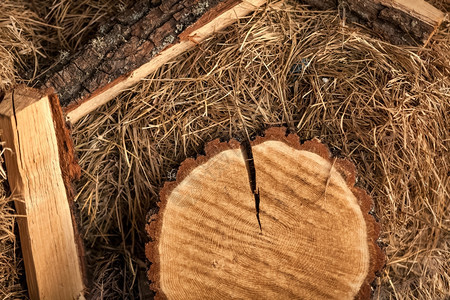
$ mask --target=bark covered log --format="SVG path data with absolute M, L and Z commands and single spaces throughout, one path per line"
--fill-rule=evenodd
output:
M 318 9 L 335 9 L 339 8 L 341 16 L 346 18 L 349 22 L 354 22 L 365 25 L 394 44 L 401 45 L 421 45 L 426 44 L 429 39 L 438 27 L 444 18 L 444 14 L 430 4 L 422 0 L 417 1 L 407 0 L 328 0 L 324 1 L 316 0 L 301 0 L 304 2 Z
M 69 120 L 74 123 L 80 118 L 117 95 L 121 91 L 131 86 L 171 59 L 189 49 L 215 31 L 226 26 L 264 4 L 267 0 L 168 0 L 155 7 L 150 3 L 157 2 L 148 0 L 138 2 L 130 9 L 101 27 L 98 36 L 92 40 L 78 53 L 56 66 L 42 83 L 44 87 L 53 87 L 58 94 Z M 443 13 L 423 1 L 418 1 L 414 6 L 410 0 L 377 0 L 373 1 L 363 0 L 328 0 L 324 1 L 302 0 L 321 9 L 330 9 L 340 7 L 346 18 L 367 25 L 396 44 L 424 43 L 437 28 L 443 17 Z
M 117 78 L 126 74 L 144 64 L 157 54 L 166 46 L 176 41 L 178 36 L 185 28 L 193 23 L 208 10 L 215 7 L 222 0 L 164 0 L 158 7 L 153 7 L 150 1 L 139 1 L 130 9 L 101 27 L 98 36 L 86 45 L 83 50 L 56 68 L 54 73 L 45 80 L 45 86 L 55 88 L 59 95 L 61 104 L 65 106 L 94 92 Z
M 54 87 L 60 96 L 67 120 L 73 123 L 90 112 L 112 99 L 125 89 L 135 84 L 175 57 L 194 47 L 215 32 L 228 26 L 265 4 L 267 0 L 172 0 L 161 2 L 161 6 L 149 8 L 140 2 L 124 15 L 105 25 L 101 30 L 102 35 L 93 40 L 78 54 L 64 62 L 45 80 L 45 86 Z
M 167 182 L 160 194 L 160 208 L 157 215 L 153 215 L 147 228 L 152 241 L 147 246 L 146 254 L 152 263 L 149 273 L 152 288 L 157 292 L 157 298 L 180 299 L 258 299 L 262 298 L 293 299 L 368 299 L 371 293 L 370 285 L 385 259 L 376 242 L 379 234 L 379 226 L 369 212 L 373 203 L 367 193 L 355 186 L 355 168 L 349 161 L 331 158 L 328 149 L 316 139 L 300 145 L 298 135 L 286 136 L 283 129 L 273 128 L 268 130 L 263 138 L 258 138 L 242 151 L 239 143 L 233 140 L 225 144 L 215 140 L 206 146 L 206 156 L 186 160 L 181 165 L 175 182 Z

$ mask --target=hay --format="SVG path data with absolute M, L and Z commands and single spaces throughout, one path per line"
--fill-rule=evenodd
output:
M 134 298 L 146 294 L 146 264 L 143 249 L 146 238 L 144 227 L 148 211 L 155 211 L 155 203 L 164 180 L 173 180 L 179 163 L 187 157 L 201 153 L 205 143 L 215 138 L 226 139 L 254 135 L 270 125 L 285 125 L 304 140 L 317 136 L 330 146 L 335 155 L 346 157 L 356 164 L 359 174 L 359 185 L 369 191 L 375 202 L 375 212 L 383 226 L 381 240 L 389 260 L 376 284 L 375 299 L 444 299 L 450 292 L 450 213 L 448 209 L 449 167 L 450 25 L 446 22 L 427 48 L 397 47 L 380 41 L 365 30 L 344 27 L 334 12 L 313 12 L 295 4 L 283 12 L 274 7 L 262 11 L 229 28 L 163 68 L 80 122 L 74 128 L 74 138 L 84 177 L 78 184 L 77 204 L 79 208 L 93 284 L 92 298 Z M 93 1 L 7 0 L 0 3 L 0 88 L 41 75 L 66 52 L 79 49 L 100 21 L 128 5 L 125 1 L 113 6 L 106 0 Z M 10 206 L 2 195 L 0 202 L 0 275 L 0 295 L 19 299 L 23 293 L 18 283 L 19 259 L 15 257 L 14 225 Z M 448 3 L 434 0 L 436 7 L 449 10 Z
M 21 261 L 20 258 L 16 257 L 17 245 L 15 235 L 15 223 L 14 210 L 8 200 L 3 193 L 0 197 L 0 299 L 18 299 L 23 298 L 26 294 L 26 292 L 20 284 L 20 278 L 22 269 L 19 265 Z
M 16 233 L 15 212 L 9 198 L 6 197 L 6 173 L 5 173 L 2 165 L 3 161 L 3 151 L 0 151 L 0 299 L 14 299 L 25 298 L 26 292 L 20 283 L 20 277 L 23 268 L 19 265 L 21 262 L 21 258 L 16 256 L 16 251 L 18 251 L 18 247 L 15 234 Z
M 46 70 L 54 64 L 80 49 L 87 40 L 91 38 L 98 26 L 108 18 L 123 10 L 133 2 L 125 0 L 115 1 L 113 6 L 109 0 L 90 0 L 76 1 L 64 0 L 60 1 L 52 0 L 1 0 L 0 5 L 0 61 L 0 90 L 8 88 L 16 83 L 33 81 L 37 76 L 45 74 Z
M 201 153 L 206 142 L 216 138 L 226 139 L 254 135 L 269 126 L 284 125 L 305 140 L 316 136 L 329 145 L 335 154 L 350 159 L 359 169 L 359 185 L 369 191 L 375 202 L 375 212 L 383 226 L 380 242 L 384 245 L 388 260 L 385 269 L 375 284 L 375 299 L 444 299 L 450 292 L 450 217 L 448 207 L 449 134 L 450 58 L 450 29 L 447 23 L 426 49 L 410 47 L 396 47 L 369 36 L 367 31 L 344 27 L 333 12 L 323 13 L 309 11 L 299 5 L 281 9 L 272 7 L 243 20 L 164 67 L 105 106 L 76 124 L 73 133 L 84 176 L 78 186 L 77 203 L 81 211 L 89 262 L 94 267 L 94 297 L 104 294 L 133 298 L 139 295 L 138 283 L 146 280 L 140 275 L 145 269 L 143 247 L 147 239 L 144 229 L 148 210 L 154 209 L 161 186 L 165 180 L 173 180 L 179 163 L 187 157 Z
M 428 2 L 440 10 L 444 12 L 450 12 L 450 1 L 436 0 L 426 0 L 426 2 Z

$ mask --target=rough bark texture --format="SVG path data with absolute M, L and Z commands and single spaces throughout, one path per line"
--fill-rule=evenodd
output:
M 218 7 L 220 3 L 239 2 L 231 0 L 177 0 L 155 1 L 144 0 L 138 2 L 131 8 L 127 10 L 101 27 L 97 36 L 86 45 L 83 50 L 58 64 L 41 84 L 45 87 L 53 87 L 59 95 L 62 106 L 76 106 L 79 100 L 87 98 L 116 79 L 126 76 L 147 62 L 169 45 L 176 43 L 180 37 L 185 36 L 185 29 L 204 15 Z M 439 22 L 425 22 L 406 9 L 405 11 L 382 4 L 382 0 L 371 1 L 367 0 L 302 0 L 308 4 L 319 9 L 326 10 L 339 8 L 341 14 L 349 20 L 366 25 L 395 44 L 423 44 L 436 28 Z M 162 3 L 156 7 L 156 2 Z
M 344 0 L 342 4 L 343 9 L 347 9 L 348 14 L 347 16 L 350 21 L 360 23 L 372 28 L 373 30 L 389 40 L 394 44 L 401 45 L 421 45 L 426 41 L 435 28 L 432 26 L 398 9 L 387 7 L 378 3 L 369 1 L 353 0 Z
M 370 285 L 376 273 L 384 265 L 384 256 L 376 242 L 379 235 L 379 226 L 369 213 L 373 200 L 362 190 L 355 187 L 355 168 L 349 161 L 331 158 L 328 149 L 316 139 L 300 145 L 298 135 L 285 135 L 285 129 L 273 128 L 266 131 L 265 136 L 250 143 L 252 163 L 247 162 L 249 157 L 242 153 L 238 142 L 221 143 L 216 140 L 206 145 L 206 156 L 186 160 L 181 164 L 176 181 L 166 183 L 160 194 L 161 199 L 159 213 L 152 216 L 147 230 L 152 240 L 147 246 L 146 253 L 152 263 L 149 273 L 152 288 L 157 292 L 156 298 L 178 299 L 259 298 L 368 299 L 371 293 Z M 260 196 L 260 211 L 256 203 L 256 195 Z M 258 226 L 256 215 L 260 217 L 262 226 Z
M 69 59 L 61 63 L 45 81 L 44 85 L 55 89 L 59 95 L 62 106 L 67 106 L 72 102 L 92 93 L 99 88 L 104 86 L 115 79 L 130 72 L 148 61 L 168 45 L 175 42 L 179 34 L 188 26 L 194 22 L 207 11 L 218 4 L 222 0 L 165 0 L 155 8 L 150 1 L 139 1 L 130 9 L 101 27 L 98 36 L 86 45 L 84 49 Z
M 74 181 L 79 180 L 81 176 L 81 168 L 78 163 L 78 160 L 75 154 L 73 141 L 71 137 L 71 132 L 68 124 L 66 123 L 58 97 L 53 89 L 50 89 L 45 92 L 48 95 L 51 106 L 56 137 L 58 145 L 61 172 L 66 191 L 68 202 L 70 208 L 75 240 L 79 257 L 81 270 L 85 286 L 88 286 L 87 270 L 86 266 L 85 251 L 83 240 L 78 223 L 79 218 L 79 213 L 74 204 L 75 192 Z
M 338 5 L 338 0 L 304 0 L 300 2 L 303 2 L 315 8 L 322 10 L 329 10 L 336 9 Z
M 316 0 L 301 0 L 315 8 L 323 10 L 328 9 L 339 9 L 341 16 L 346 18 L 348 21 L 362 24 L 373 29 L 376 32 L 394 44 L 401 45 L 421 45 L 426 42 L 439 24 L 439 22 L 432 25 L 414 16 L 407 11 L 405 11 L 385 5 L 380 1 L 358 0 L 328 0 L 324 1 Z

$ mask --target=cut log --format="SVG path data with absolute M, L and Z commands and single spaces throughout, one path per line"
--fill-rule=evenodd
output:
M 64 121 L 58 98 L 53 94 L 43 94 L 33 89 L 22 86 L 5 95 L 0 104 L 0 121 L 1 139 L 4 143 L 6 168 L 12 197 L 15 201 L 22 251 L 24 260 L 28 290 L 31 299 L 78 299 L 83 297 L 83 267 L 79 239 L 72 218 L 70 204 L 72 193 L 70 182 L 72 177 L 79 175 L 79 167 L 74 163 L 73 148 Z
M 195 159 L 188 159 L 181 164 L 176 181 L 166 183 L 160 194 L 159 213 L 153 216 L 147 228 L 151 240 L 146 249 L 147 256 L 152 263 L 149 272 L 151 287 L 159 298 L 181 299 L 367 299 L 370 295 L 370 284 L 384 263 L 384 256 L 376 243 L 379 233 L 379 226 L 369 213 L 372 203 L 371 198 L 362 190 L 355 187 L 355 167 L 348 161 L 330 158 L 329 150 L 316 139 L 301 145 L 297 135 L 286 136 L 282 128 L 269 129 L 263 138 L 257 138 L 244 152 L 236 140 L 225 144 L 215 140 L 206 146 L 206 155 Z
M 341 11 L 341 15 L 350 21 L 362 24 L 373 29 L 374 31 L 395 44 L 402 45 L 422 45 L 426 44 L 444 19 L 444 13 L 430 4 L 423 0 L 328 0 L 324 1 L 316 0 L 301 0 L 319 9 L 335 9 L 339 7 Z
M 145 1 L 138 2 L 135 6 L 118 19 L 115 25 L 108 25 L 104 27 L 105 33 L 92 41 L 79 53 L 46 80 L 45 87 L 54 87 L 60 96 L 62 105 L 67 107 L 66 111 L 68 120 L 73 123 L 85 115 L 112 99 L 125 89 L 133 85 L 172 59 L 190 49 L 215 32 L 224 28 L 263 5 L 267 0 L 172 0 L 164 2 L 158 7 L 149 8 Z

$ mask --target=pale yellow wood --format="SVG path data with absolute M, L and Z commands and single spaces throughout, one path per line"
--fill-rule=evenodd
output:
M 316 299 L 353 299 L 360 289 L 368 273 L 370 260 L 366 224 L 357 200 L 341 176 L 330 162 L 316 154 L 306 151 L 297 150 L 280 141 L 267 141 L 252 148 L 256 171 L 256 178 L 261 197 L 261 224 L 268 224 L 267 229 L 275 227 L 272 234 L 286 237 L 292 242 L 287 245 L 281 245 L 285 251 L 299 254 L 292 263 L 292 268 L 303 270 L 308 269 L 308 272 L 297 272 L 296 278 L 307 287 L 300 291 L 301 298 Z
M 6 95 L 0 106 L 0 117 L 1 139 L 4 143 L 8 179 L 17 210 L 22 254 L 23 252 L 28 289 L 31 299 L 78 299 L 82 297 L 83 283 L 80 264 L 76 246 L 70 209 L 60 167 L 57 142 L 49 98 L 31 89 L 19 89 Z
M 251 191 L 244 157 L 239 149 L 222 151 L 196 167 L 174 188 L 161 208 L 161 230 L 153 237 L 157 242 L 157 253 L 149 253 L 156 260 L 157 266 L 152 277 L 158 279 L 157 289 L 169 299 L 355 299 L 369 271 L 369 259 L 368 236 L 365 221 L 357 200 L 342 177 L 327 160 L 314 153 L 293 148 L 282 142 L 267 141 L 252 148 L 256 172 L 256 180 L 261 197 L 260 214 L 262 229 L 261 233 L 255 214 L 255 202 Z
M 215 32 L 223 29 L 235 22 L 240 18 L 247 15 L 267 2 L 267 0 L 242 0 L 239 4 L 224 12 L 192 32 L 188 38 L 168 47 L 147 63 L 136 69 L 127 77 L 119 81 L 115 84 L 108 88 L 91 97 L 84 102 L 77 106 L 67 112 L 67 117 L 70 122 L 74 123 L 84 116 L 112 99 L 124 90 L 135 84 L 174 58 L 192 48 Z

